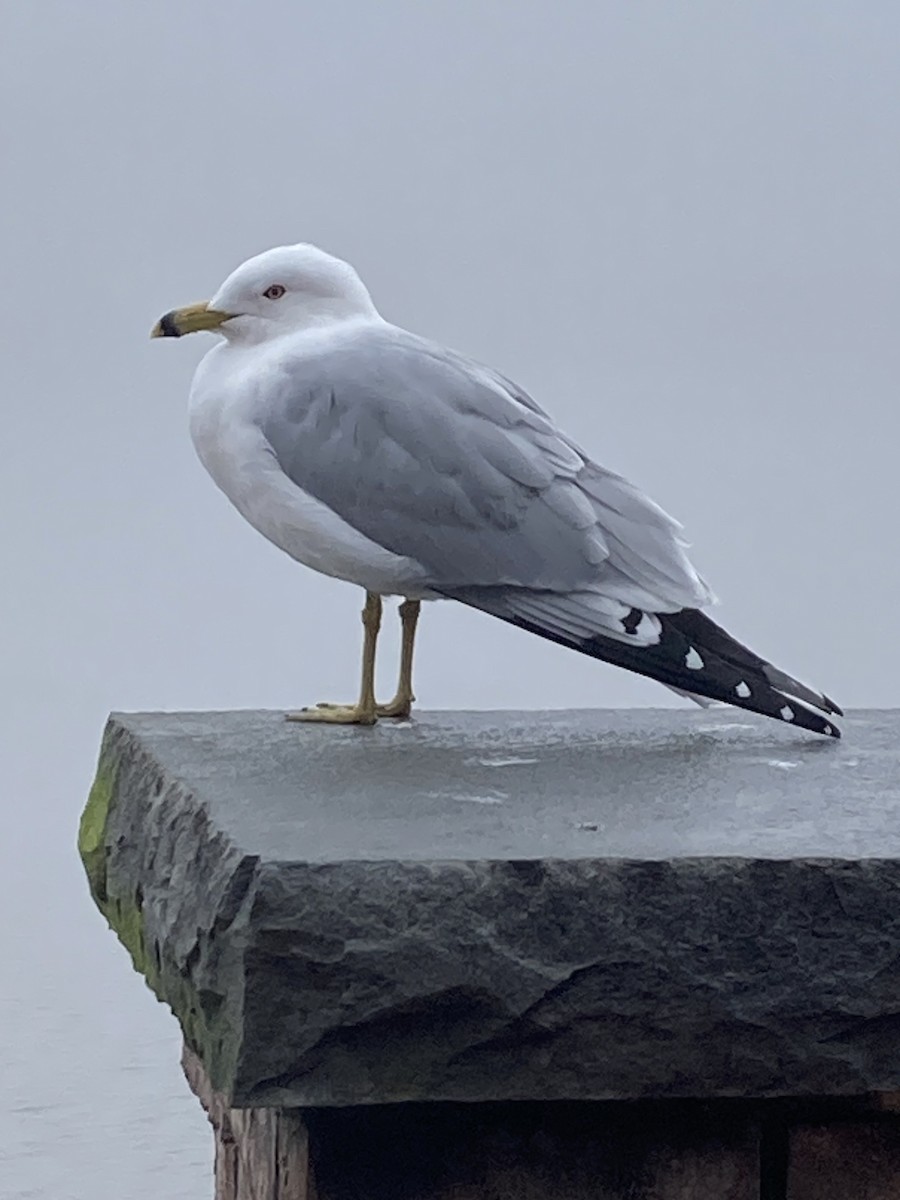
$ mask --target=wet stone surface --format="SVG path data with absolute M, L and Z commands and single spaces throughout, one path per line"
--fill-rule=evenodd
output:
M 851 712 L 841 742 L 825 741 L 725 709 L 701 713 L 670 711 L 426 714 L 411 725 L 337 729 L 286 724 L 279 713 L 147 714 L 112 717 L 104 741 L 92 820 L 101 844 L 88 866 L 95 896 L 157 994 L 171 1004 L 219 1090 L 240 1105 L 347 1105 L 408 1100 L 599 1099 L 692 1096 L 852 1095 L 900 1087 L 900 712 Z

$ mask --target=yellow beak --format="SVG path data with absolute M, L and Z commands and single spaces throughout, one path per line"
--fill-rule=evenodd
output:
M 156 324 L 150 334 L 151 338 L 164 337 L 178 337 L 198 331 L 215 331 L 234 314 L 225 313 L 209 308 L 206 301 L 167 312 Z

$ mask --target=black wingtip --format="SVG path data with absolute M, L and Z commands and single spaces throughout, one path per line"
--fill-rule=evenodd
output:
M 636 643 L 600 632 L 587 638 L 571 635 L 532 618 L 513 613 L 487 589 L 445 590 L 444 595 L 492 614 L 510 624 L 581 653 L 653 679 L 673 689 L 728 704 L 831 739 L 841 739 L 841 731 L 832 721 L 832 714 L 843 715 L 836 703 L 782 672 L 743 645 L 699 610 L 681 610 L 675 613 L 654 614 L 661 628 L 657 642 Z M 633 609 L 624 622 L 626 633 L 636 632 L 641 614 Z
M 788 706 L 794 715 L 790 718 L 785 718 L 785 709 L 780 710 L 783 718 L 796 721 L 797 725 L 810 732 L 817 733 L 832 739 L 839 739 L 843 736 L 840 729 L 828 716 L 824 716 L 818 712 L 812 711 L 805 705 L 794 702 L 788 697 Z

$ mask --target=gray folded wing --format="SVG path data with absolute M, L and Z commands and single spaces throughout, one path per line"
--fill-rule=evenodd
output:
M 533 401 L 502 376 L 406 332 L 388 326 L 365 330 L 309 355 L 280 362 L 262 428 L 281 467 L 293 481 L 378 545 L 421 563 L 434 589 L 450 593 L 473 588 L 510 589 L 510 600 L 526 615 L 531 600 L 547 619 L 571 622 L 595 629 L 620 620 L 627 611 L 669 612 L 710 602 L 710 592 L 686 558 L 678 524 L 627 481 L 597 465 L 563 435 Z

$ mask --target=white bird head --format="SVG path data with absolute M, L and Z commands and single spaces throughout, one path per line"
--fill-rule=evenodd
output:
M 347 263 L 310 244 L 302 243 L 268 250 L 244 262 L 230 274 L 210 300 L 171 311 L 161 318 L 152 331 L 151 337 L 178 337 L 188 333 L 204 330 L 217 332 L 234 341 L 258 342 L 313 326 L 362 317 L 375 317 L 377 313 L 367 290 L 354 269 Z

